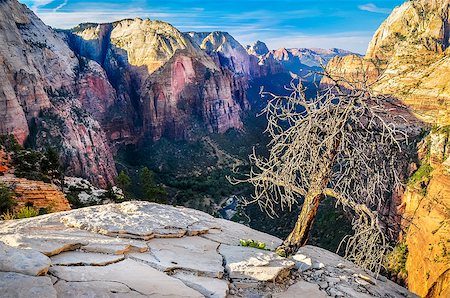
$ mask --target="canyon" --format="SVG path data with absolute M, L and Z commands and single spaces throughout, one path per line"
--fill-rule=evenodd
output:
M 382 94 L 395 98 L 403 106 L 409 109 L 408 120 L 429 133 L 417 146 L 418 158 L 413 164 L 416 169 L 408 180 L 405 191 L 400 195 L 397 211 L 401 216 L 399 222 L 402 227 L 400 238 L 407 247 L 406 266 L 408 288 L 423 297 L 445 297 L 449 295 L 449 267 L 450 261 L 448 237 L 449 233 L 449 200 L 450 171 L 448 153 L 448 130 L 450 123 L 449 81 L 447 76 L 450 72 L 449 24 L 450 8 L 448 1 L 438 0 L 418 0 L 407 2 L 396 8 L 375 33 L 364 58 L 354 55 L 332 58 L 327 67 L 328 76 L 322 79 L 321 86 L 326 86 L 334 81 L 349 89 L 369 86 L 375 93 Z
M 59 30 L 48 27 L 28 8 L 14 0 L 0 1 L 0 134 L 13 134 L 21 144 L 39 150 L 49 147 L 57 148 L 67 176 L 83 177 L 94 185 L 105 189 L 115 184 L 117 175 L 116 163 L 119 150 L 131 145 L 139 151 L 144 141 L 206 139 L 215 153 L 221 150 L 209 137 L 249 129 L 244 119 L 246 114 L 259 112 L 261 101 L 251 90 L 278 84 L 285 85 L 291 77 L 300 76 L 306 82 L 313 79 L 304 76 L 326 64 L 327 75 L 320 82 L 325 88 L 333 80 L 342 81 L 346 89 L 369 84 L 375 93 L 388 95 L 398 101 L 398 106 L 389 106 L 386 113 L 407 118 L 416 136 L 422 131 L 429 132 L 417 146 L 417 159 L 404 161 L 411 163 L 406 186 L 385 210 L 389 219 L 402 229 L 398 235 L 408 248 L 405 265 L 407 286 L 413 293 L 426 297 L 445 297 L 449 295 L 449 259 L 450 157 L 450 87 L 447 75 L 450 71 L 449 3 L 445 0 L 414 0 L 397 7 L 376 32 L 365 56 L 338 49 L 307 49 L 303 48 L 270 50 L 261 40 L 245 48 L 227 32 L 182 32 L 168 23 L 140 18 L 119 20 L 112 23 L 85 23 L 68 30 Z M 98 253 L 90 264 L 98 265 L 96 260 L 110 259 L 101 265 L 123 268 L 123 264 L 132 263 L 140 270 L 149 271 L 169 284 L 186 287 L 192 295 L 229 292 L 227 282 L 238 285 L 242 282 L 241 266 L 220 268 L 220 272 L 235 272 L 228 281 L 215 277 L 202 279 L 157 262 L 151 254 L 137 255 L 152 244 L 141 243 L 137 250 L 130 241 L 115 241 L 95 234 L 99 231 L 120 235 L 139 231 L 138 224 L 120 212 L 125 209 L 145 217 L 145 210 L 154 208 L 139 202 L 49 215 L 41 220 L 50 227 L 63 230 L 69 240 L 87 234 L 94 241 L 58 244 L 47 242 L 55 251 L 39 246 L 32 228 L 43 223 L 39 219 L 0 226 L 1 240 L 12 246 L 31 248 L 51 257 L 53 269 L 47 264 L 50 275 L 38 278 L 49 286 L 45 289 L 53 293 L 70 290 L 80 294 L 94 289 L 95 281 L 83 280 L 89 287 L 83 290 L 78 286 L 79 272 L 59 266 L 66 259 L 79 261 L 87 253 Z M 23 198 L 18 207 L 24 206 L 29 198 L 44 208 L 53 203 L 54 211 L 70 210 L 67 200 L 55 185 L 13 177 L 7 164 L 0 155 L 0 181 L 15 185 Z M 337 281 L 343 273 L 338 263 L 345 261 L 332 256 L 338 262 L 317 276 L 319 268 L 307 269 L 305 275 L 313 284 L 313 292 L 318 295 L 337 293 L 358 297 L 383 291 L 377 287 L 364 284 L 364 292 L 355 292 L 361 282 L 354 276 L 346 276 L 352 281 L 350 290 Z M 113 221 L 110 226 L 92 224 L 86 229 L 80 215 L 92 217 L 103 216 L 112 209 L 133 227 L 132 232 L 120 230 Z M 220 243 L 234 253 L 228 257 L 244 263 L 245 251 L 236 248 L 238 239 L 256 231 L 245 231 L 239 237 L 222 232 L 233 239 L 232 243 Z M 183 234 L 191 227 L 168 231 L 156 225 L 158 231 L 182 237 L 181 246 L 188 251 L 191 239 Z M 289 297 L 286 291 L 311 289 L 311 285 L 300 285 L 293 278 L 290 287 L 277 288 L 280 297 Z M 111 283 L 125 293 L 136 294 L 133 289 L 107 279 L 100 282 L 102 291 Z M 327 255 L 317 248 L 306 248 L 304 258 L 313 258 L 310 254 Z M 111 257 L 109 249 L 121 247 L 119 255 L 138 254 L 131 257 Z M 280 263 L 273 255 L 254 262 Z M 15 228 L 21 231 L 19 242 L 11 236 Z M 204 287 L 212 278 L 218 288 L 210 289 Z M 378 283 L 399 291 L 392 283 L 383 280 Z M 32 283 L 38 282 L 27 272 L 23 277 Z M 230 289 L 242 294 L 247 292 L 234 285 Z M 250 273 L 262 269 L 252 263 Z M 283 265 L 276 275 L 293 265 Z M 62 250 L 69 251 L 65 256 L 57 257 Z M 220 229 L 214 226 L 210 231 L 212 235 Z M 8 270 L 9 274 L 24 274 Z M 199 239 L 194 246 L 206 241 Z M 240 231 L 244 227 L 232 226 Z
M 243 129 L 242 114 L 251 108 L 247 93 L 251 79 L 269 76 L 276 73 L 284 73 L 288 75 L 293 65 L 317 64 L 319 60 L 325 62 L 333 56 L 348 53 L 340 50 L 289 50 L 290 56 L 283 57 L 276 51 L 268 51 L 249 52 L 226 32 L 199 33 L 193 32 L 182 33 L 170 24 L 154 20 L 128 19 L 106 24 L 85 23 L 69 30 L 55 30 L 47 26 L 28 8 L 14 0 L 1 1 L 0 70 L 1 83 L 0 104 L 0 134 L 14 134 L 20 143 L 34 148 L 55 147 L 59 150 L 68 175 L 82 177 L 103 188 L 114 183 L 117 174 L 113 158 L 119 148 L 128 144 L 135 144 L 146 138 L 157 140 L 163 138 L 192 140 L 202 131 L 221 134 L 230 129 Z

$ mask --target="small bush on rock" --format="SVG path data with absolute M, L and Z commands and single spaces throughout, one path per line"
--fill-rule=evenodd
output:
M 266 248 L 266 244 L 263 242 L 256 241 L 252 239 L 245 240 L 241 239 L 240 239 L 240 245 L 243 246 L 251 247 L 260 249 L 265 250 L 269 250 Z
M 28 207 L 24 207 L 20 209 L 19 210 L 15 215 L 18 219 L 34 217 L 39 215 L 39 211 L 38 211 L 32 207 L 26 206 Z

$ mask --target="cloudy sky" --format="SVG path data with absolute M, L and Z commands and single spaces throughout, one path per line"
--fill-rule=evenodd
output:
M 364 53 L 374 32 L 395 6 L 399 5 L 405 0 L 371 0 L 367 1 L 351 0 L 233 0 L 134 0 L 130 1 L 114 0 L 18 0 L 28 6 L 47 24 L 57 28 L 69 28 L 83 22 L 109 22 L 121 19 L 138 17 L 162 20 L 170 23 L 182 31 L 212 31 L 217 30 L 229 32 L 244 45 L 260 40 L 264 41 L 272 49 L 282 47 L 318 47 L 327 48 L 336 47 L 350 50 L 360 53 Z

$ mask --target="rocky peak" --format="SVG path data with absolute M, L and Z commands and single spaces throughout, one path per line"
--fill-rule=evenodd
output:
M 441 53 L 445 51 L 448 47 L 450 42 L 450 13 L 450 3 L 446 0 L 414 0 L 406 2 L 400 6 L 395 8 L 388 18 L 386 19 L 376 32 L 368 48 L 366 57 L 370 59 L 374 58 L 382 60 L 388 59 L 394 55 L 402 55 L 412 51 L 423 50 Z
M 191 32 L 187 33 L 198 46 L 211 56 L 218 55 L 218 62 L 221 66 L 229 69 L 237 74 L 250 74 L 250 65 L 249 56 L 245 48 L 228 33 L 226 32 L 216 31 L 209 33 L 201 33 Z
M 423 1 L 419 0 L 407 1 L 407 2 L 396 8 L 375 33 L 370 43 L 365 57 L 356 62 L 354 58 L 346 57 L 339 61 L 337 57 L 329 63 L 328 71 L 336 75 L 347 77 L 343 72 L 364 75 L 369 74 L 370 80 L 375 91 L 393 95 L 413 110 L 414 116 L 423 121 L 429 123 L 444 125 L 450 123 L 450 87 L 448 83 L 448 74 L 450 70 L 450 53 L 448 49 L 450 33 L 449 19 L 450 13 L 449 1 L 443 0 Z M 362 76 L 356 80 L 365 80 Z M 353 74 L 352 80 L 356 79 Z
M 258 40 L 252 45 L 247 45 L 246 48 L 247 52 L 252 55 L 258 56 L 262 56 L 267 54 L 268 52 L 269 54 L 269 50 L 266 44 L 265 43 Z

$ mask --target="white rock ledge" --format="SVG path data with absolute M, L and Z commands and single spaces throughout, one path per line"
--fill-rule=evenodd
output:
M 144 202 L 127 202 L 120 204 L 112 204 L 90 207 L 26 219 L 0 222 L 0 272 L 0 290 L 0 295 L 7 297 L 150 297 L 260 297 L 269 294 L 278 298 L 297 297 L 321 297 L 340 295 L 347 297 L 415 297 L 410 292 L 388 280 L 376 280 L 368 273 L 333 253 L 310 245 L 302 248 L 297 255 L 289 259 L 281 258 L 271 251 L 239 246 L 239 239 L 252 239 L 264 242 L 271 250 L 281 243 L 280 239 L 236 223 L 216 218 L 196 210 Z M 36 277 L 42 273 L 47 276 Z

